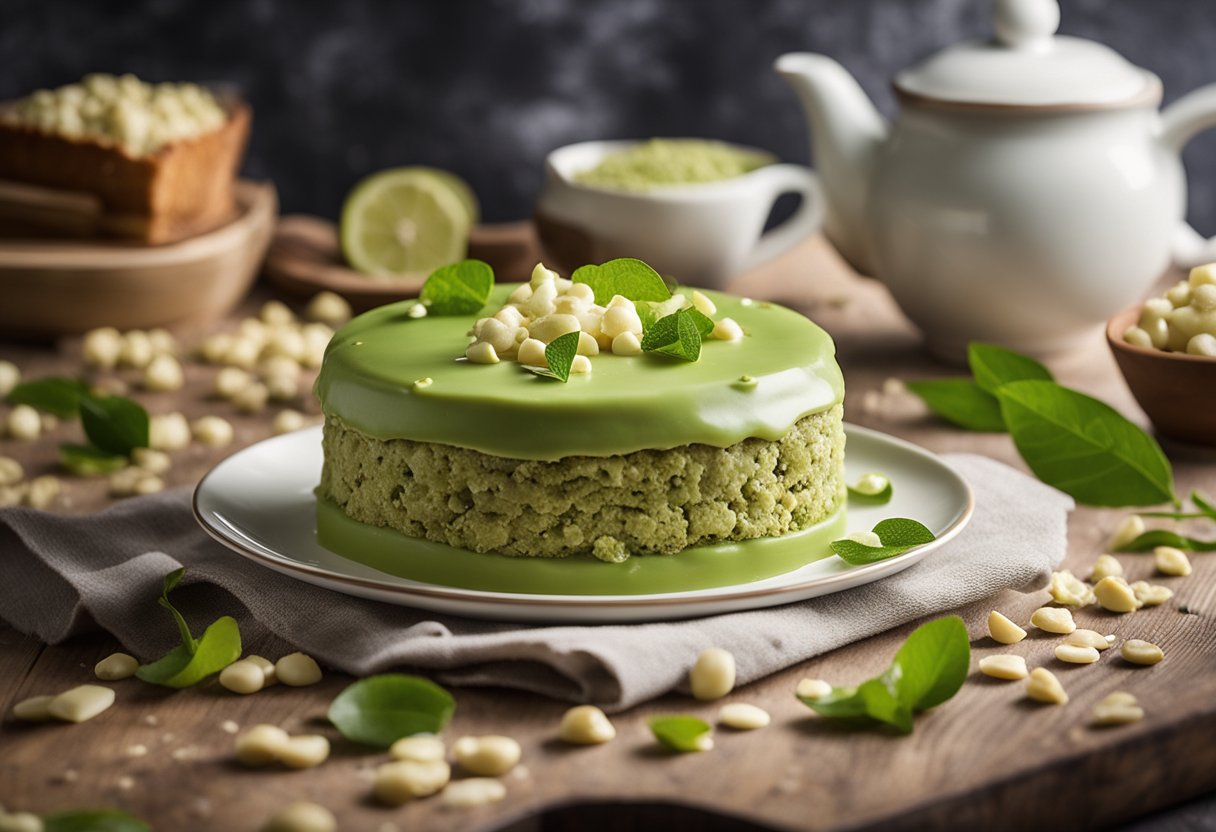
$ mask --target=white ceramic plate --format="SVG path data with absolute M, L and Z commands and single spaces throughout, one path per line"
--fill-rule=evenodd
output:
M 194 496 L 195 515 L 208 534 L 241 555 L 281 573 L 343 593 L 447 614 L 496 620 L 559 623 L 619 623 L 689 618 L 779 605 L 840 591 L 875 581 L 908 568 L 954 537 L 970 519 L 973 501 L 971 490 L 962 477 L 936 456 L 912 444 L 872 430 L 847 425 L 846 471 L 849 483 L 874 470 L 888 475 L 894 483 L 894 498 L 886 506 L 850 506 L 848 525 L 853 530 L 869 529 L 886 516 L 917 518 L 935 533 L 937 540 L 905 555 L 855 568 L 832 556 L 783 575 L 749 583 L 686 592 L 639 595 L 595 596 L 531 595 L 479 591 L 422 583 L 390 575 L 347 559 L 322 547 L 316 540 L 314 490 L 322 467 L 321 429 L 316 427 L 266 440 L 240 451 L 219 464 L 199 483 Z

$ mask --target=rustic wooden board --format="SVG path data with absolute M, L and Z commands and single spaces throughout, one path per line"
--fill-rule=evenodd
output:
M 1192 577 L 1160 579 L 1177 592 L 1174 603 L 1122 617 L 1086 609 L 1077 616 L 1081 626 L 1154 641 L 1165 648 L 1167 659 L 1154 668 L 1132 668 L 1109 654 L 1096 666 L 1069 668 L 1052 659 L 1053 639 L 1033 636 L 1011 650 L 1058 672 L 1073 700 L 1065 707 L 1031 705 L 1019 685 L 973 676 L 954 700 L 919 719 L 913 736 L 847 731 L 815 717 L 791 696 L 804 675 L 849 683 L 883 668 L 911 625 L 829 654 L 739 690 L 729 699 L 762 705 L 774 715 L 771 727 L 748 735 L 719 731 L 713 752 L 673 757 L 656 749 L 645 726 L 646 716 L 681 711 L 712 718 L 718 708 L 674 695 L 614 717 L 619 737 L 608 746 L 570 750 L 553 739 L 564 704 L 514 691 L 458 689 L 458 711 L 448 735 L 497 732 L 516 736 L 524 746 L 524 765 L 506 778 L 509 794 L 504 803 L 477 810 L 445 810 L 432 800 L 389 811 L 368 800 L 370 772 L 381 759 L 336 740 L 332 759 L 318 769 L 300 772 L 242 770 L 231 761 L 232 738 L 221 723 L 277 722 L 290 730 L 337 734 L 321 720 L 329 701 L 350 679 L 335 674 L 310 689 L 274 688 L 249 698 L 230 695 L 213 683 L 185 692 L 164 692 L 133 681 L 117 682 L 118 705 L 82 726 L 0 724 L 0 804 L 35 810 L 120 805 L 166 829 L 256 829 L 279 804 L 306 796 L 334 809 L 345 829 L 579 830 L 596 829 L 950 829 L 1101 828 L 1161 809 L 1216 788 L 1216 555 L 1198 555 Z M 847 418 L 942 451 L 975 451 L 1021 466 L 1007 437 L 963 434 L 926 419 L 913 401 L 877 394 L 885 379 L 950 374 L 917 351 L 915 336 L 878 285 L 852 276 L 817 239 L 738 283 L 738 292 L 786 301 L 816 317 L 836 337 L 848 384 Z M 47 649 L 8 630 L 0 630 L 0 705 L 87 681 L 92 664 L 116 646 L 102 635 Z M 228 405 L 202 398 L 214 369 L 191 365 L 187 392 L 142 396 L 154 412 L 180 408 L 189 414 L 218 413 L 234 420 L 240 446 L 268 435 L 271 415 L 237 417 Z M 1139 416 L 1096 332 L 1092 349 L 1052 363 L 1061 379 Z M 1123 512 L 1079 509 L 1071 519 L 1069 567 L 1085 572 Z M 1009 593 L 962 610 L 972 635 L 975 658 L 1005 650 L 983 637 L 986 612 L 994 607 L 1023 622 L 1047 595 Z M 1116 688 L 1136 693 L 1149 714 L 1141 724 L 1101 731 L 1087 726 L 1090 706 Z M 1216 458 L 1169 445 L 1182 493 L 1196 486 L 1216 493 Z M 70 342 L 57 354 L 24 347 L 0 348 L 35 376 L 74 367 Z M 51 439 L 23 447 L 0 439 L 0 453 L 18 456 L 36 473 L 52 469 L 54 441 L 71 438 L 74 426 L 61 426 Z M 192 483 L 222 453 L 194 447 L 178 455 L 169 483 Z M 72 481 L 62 510 L 89 511 L 105 503 L 104 485 Z M 1132 580 L 1150 576 L 1151 563 L 1143 556 L 1122 556 Z M 148 747 L 142 758 L 126 755 L 134 744 Z

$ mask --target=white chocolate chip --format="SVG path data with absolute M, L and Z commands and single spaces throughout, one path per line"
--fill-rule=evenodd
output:
M 1094 647 L 1066 643 L 1062 643 L 1055 648 L 1055 657 L 1061 661 L 1073 664 L 1089 664 L 1096 663 L 1100 658 L 1099 650 Z
M 155 353 L 151 341 L 146 332 L 138 330 L 128 331 L 122 338 L 118 359 L 118 365 L 141 369 L 145 368 L 151 361 Z
M 601 331 L 605 336 L 615 339 L 619 335 L 626 332 L 631 333 L 640 338 L 643 332 L 642 323 L 632 302 L 625 301 L 628 305 L 609 306 L 604 314 L 600 325 Z
M 233 397 L 233 403 L 238 410 L 244 413 L 254 414 L 259 413 L 264 409 L 269 398 L 269 391 L 265 384 L 258 382 L 253 382 Z
M 432 795 L 443 789 L 450 781 L 450 767 L 445 760 L 420 761 L 416 760 L 399 760 L 380 765 L 377 769 L 373 783 L 373 793 L 378 801 L 388 806 L 399 806 L 411 800 Z
M 299 801 L 288 805 L 274 814 L 262 828 L 262 832 L 337 832 L 338 827 L 336 819 L 330 811 L 319 804 L 305 801 Z
M 729 703 L 721 707 L 718 714 L 718 722 L 728 727 L 738 730 L 754 730 L 767 726 L 772 721 L 769 713 L 760 707 L 747 703 Z
M 400 761 L 429 762 L 443 761 L 446 757 L 446 749 L 442 740 L 434 736 L 423 736 L 419 735 L 402 738 L 393 743 L 390 749 L 390 753 L 393 758 Z
M 711 647 L 702 651 L 698 656 L 689 674 L 689 681 L 692 694 L 695 698 L 704 701 L 716 700 L 725 696 L 733 689 L 736 677 L 736 666 L 734 656 L 723 648 Z
M 299 394 L 299 382 L 298 377 L 288 374 L 278 374 L 265 377 L 263 383 L 266 389 L 268 398 L 272 401 L 279 402 L 288 402 L 294 400 Z
M 1100 651 L 1108 649 L 1111 645 L 1110 639 L 1091 629 L 1077 629 L 1062 640 L 1062 644 L 1083 647 L 1088 647 Z
M 30 482 L 25 497 L 26 505 L 40 510 L 49 508 L 62 491 L 62 485 L 59 479 L 50 475 L 42 475 Z
M 1174 547 L 1164 546 L 1159 546 L 1153 549 L 1154 566 L 1159 573 L 1169 576 L 1188 576 L 1192 574 L 1192 566 L 1185 552 Z
M 1131 588 L 1137 600 L 1144 606 L 1159 606 L 1173 597 L 1174 593 L 1170 588 L 1163 586 L 1150 584 L 1145 581 L 1137 581 L 1131 584 Z
M 1138 515 L 1129 515 L 1120 522 L 1108 543 L 1106 548 L 1112 552 L 1117 551 L 1145 532 L 1146 528 L 1143 518 Z
M 1028 672 L 1025 660 L 1022 656 L 1005 654 L 982 657 L 979 662 L 979 669 L 984 675 L 1003 680 L 1019 680 L 1027 677 Z
M 264 724 L 259 724 L 237 738 L 235 745 L 235 753 L 239 762 L 247 766 L 264 766 L 276 761 L 280 753 L 286 746 L 290 738 L 286 731 L 276 726 Z
M 21 373 L 18 367 L 10 361 L 0 360 L 0 399 L 7 397 L 12 390 L 20 383 L 21 377 Z
M 306 422 L 305 416 L 298 411 L 291 409 L 286 409 L 281 411 L 276 415 L 272 425 L 272 430 L 275 435 L 280 435 L 293 432 L 299 430 L 305 426 Z
M 231 423 L 221 417 L 215 416 L 204 416 L 194 422 L 191 428 L 194 439 L 205 445 L 213 447 L 221 447 L 230 444 L 234 437 L 234 430 Z
M 592 705 L 582 705 L 571 708 L 565 712 L 560 723 L 558 735 L 561 740 L 568 743 L 582 745 L 601 744 L 612 740 L 616 734 L 615 727 L 601 709 Z
M 711 317 L 716 314 L 717 310 L 716 306 L 711 299 L 699 291 L 694 290 L 691 295 L 691 301 L 694 308 L 703 314 Z
M 1122 577 L 1124 574 L 1123 566 L 1116 558 L 1109 554 L 1102 554 L 1095 561 L 1090 576 L 1090 581 L 1096 583 L 1106 577 Z
M 597 340 L 588 332 L 580 332 L 577 350 L 578 355 L 587 356 L 595 356 L 599 354 L 600 350 Z
M 537 339 L 529 338 L 519 345 L 518 352 L 518 359 L 519 363 L 530 366 L 542 367 L 547 368 L 548 364 L 545 355 L 545 344 Z
M 1201 332 L 1190 338 L 1186 345 L 1186 353 L 1190 355 L 1209 357 L 1216 357 L 1216 335 L 1206 332 Z
M 1042 607 L 1034 611 L 1030 620 L 1031 625 L 1050 633 L 1061 634 L 1068 634 L 1074 632 L 1076 628 L 1071 611 L 1065 608 Z
M 117 365 L 123 344 L 121 335 L 117 329 L 110 327 L 101 327 L 90 331 L 85 334 L 82 346 L 83 357 L 86 364 L 97 369 L 110 370 Z
M 1124 578 L 1111 576 L 1103 579 L 1093 588 L 1098 604 L 1109 611 L 1120 613 L 1126 613 L 1131 612 L 1143 606 L 1142 602 L 1137 599 L 1134 592 Z
M 1162 649 L 1155 644 L 1142 639 L 1130 639 L 1123 642 L 1120 649 L 1121 656 L 1127 661 L 1133 664 L 1151 666 L 1161 661 L 1165 657 Z
M 1003 644 L 1013 644 L 1021 641 L 1026 637 L 1027 632 L 998 611 L 992 610 L 988 617 L 987 624 L 990 636 L 996 641 Z
M 1048 591 L 1056 603 L 1068 606 L 1083 606 L 1094 603 L 1093 587 L 1074 576 L 1068 569 L 1052 573 L 1051 579 Z
M 149 428 L 149 446 L 156 450 L 167 451 L 179 450 L 189 446 L 191 439 L 191 433 L 190 426 L 183 414 L 179 412 L 151 416 Z
M 131 459 L 135 467 L 152 475 L 161 476 L 169 471 L 172 464 L 171 457 L 165 452 L 149 448 L 137 448 L 132 451 Z
M 312 685 L 320 681 L 322 677 L 322 672 L 314 659 L 302 652 L 295 652 L 279 659 L 275 664 L 275 671 L 277 679 L 285 685 L 295 687 Z
M 1139 326 L 1133 325 L 1126 328 L 1123 333 L 1123 340 L 1130 345 L 1146 348 L 1154 348 L 1154 344 L 1152 336 L 1143 328 Z
M 323 291 L 313 297 L 306 308 L 305 315 L 309 321 L 321 322 L 333 327 L 337 327 L 349 321 L 352 315 L 351 305 L 341 296 L 329 291 Z
M 288 768 L 295 769 L 311 768 L 321 764 L 328 758 L 330 751 L 330 743 L 326 737 L 319 735 L 298 735 L 289 737 L 286 744 L 279 749 L 277 759 Z
M 254 381 L 248 372 L 238 367 L 223 367 L 215 376 L 213 390 L 219 397 L 230 400 L 234 398 Z
M 744 337 L 744 333 L 739 324 L 730 318 L 723 318 L 715 323 L 711 336 L 716 339 L 726 341 L 736 341 L 740 340 Z
M 642 350 L 640 341 L 638 336 L 632 332 L 623 332 L 612 338 L 611 343 L 611 350 L 614 355 L 627 356 L 635 356 L 641 354 Z
M 93 718 L 112 706 L 115 700 L 115 692 L 111 689 L 103 686 L 87 684 L 78 686 L 56 696 L 48 705 L 48 711 L 52 717 L 68 722 L 79 723 Z
M 499 357 L 493 345 L 488 342 L 480 341 L 469 346 L 465 352 L 465 356 L 470 362 L 480 364 L 494 364 L 499 363 Z
M 21 464 L 13 458 L 0 456 L 0 486 L 12 486 L 21 482 L 24 477 L 24 470 Z
M 1036 668 L 1031 672 L 1027 681 L 1026 692 L 1028 697 L 1036 701 L 1051 704 L 1066 704 L 1070 699 L 1058 679 L 1054 674 L 1044 668 Z
M 452 745 L 455 758 L 464 770 L 474 775 L 493 777 L 500 776 L 510 771 L 519 761 L 523 751 L 518 742 L 509 737 L 498 735 L 488 735 L 479 737 L 466 736 L 459 739 Z
M 143 385 L 148 390 L 157 392 L 180 390 L 184 383 L 184 374 L 181 364 L 173 356 L 165 354 L 156 356 L 146 367 L 144 371 Z
M 55 699 L 54 695 L 41 695 L 27 698 L 16 703 L 12 709 L 12 715 L 19 720 L 35 722 L 47 721 L 52 718 L 49 708 L 50 703 Z
M 800 680 L 796 687 L 796 697 L 803 699 L 818 700 L 830 695 L 834 687 L 824 680 L 805 678 Z
M 572 361 L 570 372 L 573 374 L 588 374 L 592 372 L 592 365 L 590 359 L 584 355 L 576 355 Z
M 100 660 L 94 667 L 94 674 L 99 680 L 112 681 L 121 680 L 134 676 L 139 666 L 138 661 L 131 655 L 120 652 L 116 652 Z
M 0 810 L 0 832 L 44 832 L 45 826 L 43 821 L 38 815 L 28 812 L 5 813 Z
M 260 665 L 248 660 L 238 660 L 224 668 L 219 675 L 219 683 L 226 689 L 232 692 L 244 695 L 251 694 L 259 691 L 265 686 L 266 674 Z
M 1092 723 L 1097 726 L 1111 726 L 1128 724 L 1139 721 L 1144 717 L 1145 713 L 1132 694 L 1124 692 L 1114 692 L 1095 705 L 1092 711 Z
M 440 798 L 441 802 L 446 806 L 468 808 L 484 805 L 502 800 L 506 795 L 506 787 L 498 779 L 475 777 L 458 781 L 451 784 L 444 790 Z
M 42 421 L 37 411 L 31 406 L 24 404 L 18 404 L 9 411 L 6 420 L 7 433 L 11 438 L 23 441 L 31 441 L 37 439 L 42 431 Z

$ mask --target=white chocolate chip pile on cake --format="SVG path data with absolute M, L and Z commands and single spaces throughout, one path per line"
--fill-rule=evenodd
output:
M 1137 324 L 1129 327 L 1123 333 L 1123 340 L 1135 346 L 1205 357 L 1216 357 L 1216 264 L 1207 264 L 1193 268 L 1187 279 L 1176 284 L 1167 291 L 1164 297 L 1151 298 L 1143 304 Z

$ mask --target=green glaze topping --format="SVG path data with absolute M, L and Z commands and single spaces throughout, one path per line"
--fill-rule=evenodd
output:
M 774 162 L 769 155 L 743 149 L 718 141 L 687 139 L 652 139 L 628 149 L 609 154 L 594 167 L 576 174 L 575 180 L 584 184 L 619 190 L 644 191 L 659 187 L 699 184 L 727 179 L 742 175 Z
M 593 374 L 573 375 L 564 385 L 533 375 L 514 362 L 476 364 L 460 358 L 477 315 L 411 318 L 412 301 L 390 304 L 362 315 L 338 331 L 331 343 L 315 387 L 325 413 L 377 439 L 401 438 L 447 444 L 510 458 L 552 460 L 575 455 L 608 456 L 646 449 L 665 449 L 695 443 L 725 448 L 751 436 L 776 441 L 801 417 L 830 408 L 843 399 L 844 385 L 829 335 L 802 315 L 774 304 L 744 304 L 740 298 L 708 291 L 720 314 L 736 320 L 747 335 L 737 342 L 706 340 L 700 360 L 693 364 L 649 354 L 631 357 L 600 353 Z M 500 308 L 518 284 L 496 285 L 486 306 Z M 742 375 L 752 380 L 739 385 Z

